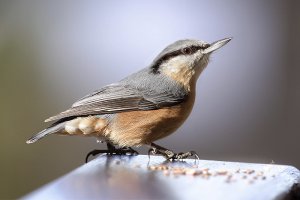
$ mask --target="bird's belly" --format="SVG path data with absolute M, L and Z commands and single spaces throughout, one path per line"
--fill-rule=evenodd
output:
M 154 141 L 162 138 L 167 136 L 172 133 L 182 125 L 182 124 L 187 118 L 190 113 L 193 106 L 193 102 L 187 101 L 184 103 L 171 107 L 162 108 L 157 110 L 143 111 L 137 111 L 125 112 L 116 114 L 114 119 L 108 129 L 109 129 L 106 136 L 115 144 L 122 146 L 139 146 L 144 144 L 148 144 Z

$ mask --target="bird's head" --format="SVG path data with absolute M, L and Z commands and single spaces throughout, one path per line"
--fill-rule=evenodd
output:
M 151 69 L 152 73 L 162 73 L 177 81 L 181 84 L 187 89 L 190 90 L 191 84 L 195 84 L 197 79 L 202 71 L 207 66 L 209 59 L 210 54 L 214 51 L 218 49 L 228 43 L 232 38 L 226 38 L 221 40 L 214 42 L 210 44 L 203 41 L 186 39 L 187 40 L 180 40 L 166 47 L 156 58 L 151 65 Z

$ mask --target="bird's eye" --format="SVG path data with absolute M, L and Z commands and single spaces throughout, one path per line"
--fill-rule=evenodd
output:
M 189 47 L 184 48 L 182 49 L 182 53 L 188 55 L 193 53 L 192 49 Z
M 187 48 L 183 48 L 182 51 L 183 54 L 191 54 L 192 53 L 192 49 L 189 47 L 185 47 Z

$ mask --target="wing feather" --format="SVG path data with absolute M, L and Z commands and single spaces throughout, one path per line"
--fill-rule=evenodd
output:
M 80 99 L 73 104 L 71 108 L 63 112 L 56 115 L 45 120 L 47 122 L 55 120 L 60 120 L 64 118 L 75 116 L 99 115 L 104 114 L 111 114 L 121 112 L 141 110 L 150 110 L 157 109 L 163 107 L 175 105 L 185 100 L 185 96 L 179 96 L 171 93 L 151 91 L 135 88 L 128 85 L 116 84 L 111 84 Z

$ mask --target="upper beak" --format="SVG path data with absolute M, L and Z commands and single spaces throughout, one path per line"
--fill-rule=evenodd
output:
M 211 53 L 212 52 L 220 48 L 229 42 L 232 38 L 224 38 L 226 39 L 219 40 L 210 44 L 210 46 L 205 49 L 204 49 L 202 53 L 205 54 Z

